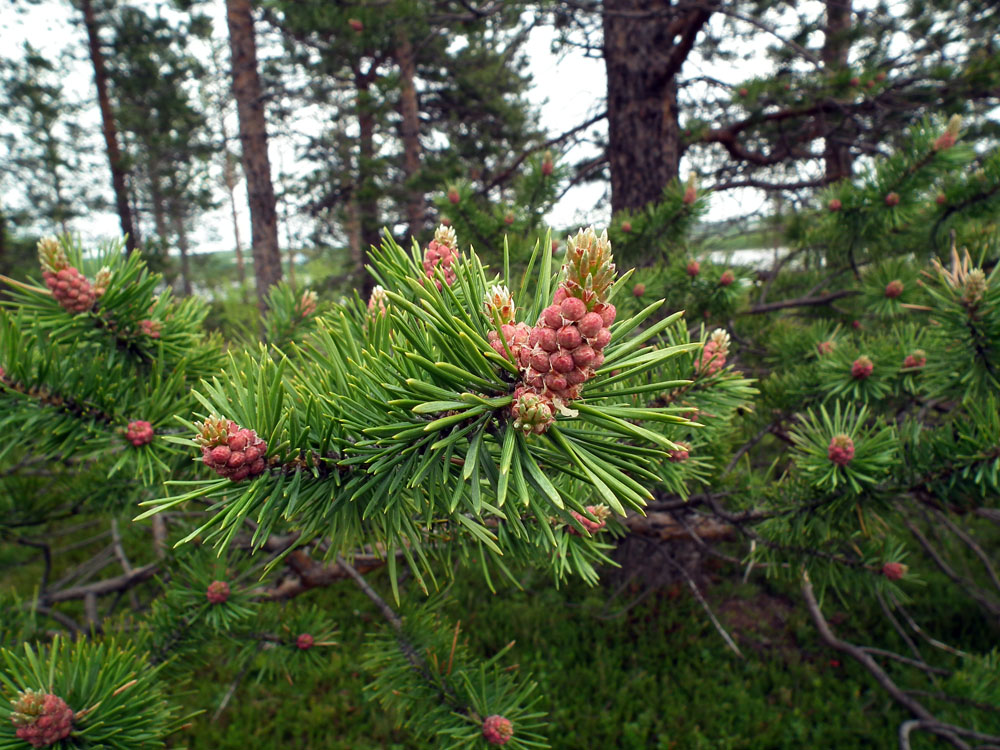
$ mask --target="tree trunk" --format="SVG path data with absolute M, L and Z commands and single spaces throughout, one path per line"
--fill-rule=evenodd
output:
M 403 168 L 406 185 L 406 210 L 409 234 L 414 237 L 423 229 L 425 213 L 425 200 L 423 192 L 416 183 L 421 161 L 421 147 L 419 138 L 420 126 L 417 94 L 414 82 L 416 71 L 415 58 L 411 42 L 404 29 L 398 29 L 395 54 L 400 73 L 400 97 L 399 106 L 401 118 L 400 133 L 403 145 Z
M 852 8 L 852 0 L 826 0 L 826 25 L 824 31 L 824 42 L 821 55 L 825 69 L 830 75 L 847 66 L 850 47 L 850 39 Z M 846 134 L 837 134 L 837 128 L 832 128 L 833 132 L 826 137 L 824 146 L 825 176 L 827 181 L 832 182 L 852 175 L 853 161 L 849 144 L 840 141 L 847 141 Z
M 102 127 L 109 161 L 116 204 L 122 231 L 126 238 L 126 250 L 130 253 L 136 249 L 139 241 L 136 235 L 126 184 L 126 175 L 118 142 L 118 135 L 109 98 L 107 74 L 101 50 L 96 18 L 91 0 L 80 0 L 86 29 L 102 121 Z
M 356 198 L 352 193 L 347 200 L 345 212 L 349 255 L 354 269 L 363 268 L 365 255 L 362 248 L 360 217 Z
M 252 232 L 252 250 L 259 308 L 265 311 L 268 288 L 282 278 L 281 258 L 278 241 L 276 203 L 269 165 L 263 95 L 258 75 L 252 13 L 249 0 L 226 0 L 227 16 L 232 63 L 232 92 L 236 99 L 243 164 L 247 182 Z
M 47 127 L 44 131 L 45 137 L 44 145 L 45 153 L 45 165 L 49 172 L 51 177 L 55 202 L 52 220 L 59 225 L 61 233 L 69 236 L 68 217 L 70 209 L 63 196 L 63 187 L 58 167 L 59 161 L 58 144 L 50 131 Z
M 162 244 L 162 248 L 165 252 L 169 239 L 162 182 L 159 170 L 159 164 L 150 164 L 149 173 L 149 188 L 154 227 L 158 242 Z
M 236 264 L 239 284 L 245 295 L 246 274 L 235 193 L 237 182 L 234 160 L 227 145 L 223 170 L 223 178 L 229 201 L 234 234 Z M 223 140 L 228 145 L 228 136 L 225 128 L 223 125 Z
M 682 149 L 678 115 L 676 77 L 692 47 L 698 32 L 711 15 L 711 11 L 699 8 L 686 11 L 672 10 L 670 0 L 605 0 L 603 21 L 604 37 L 603 54 L 607 73 L 608 148 L 612 194 L 612 211 L 633 210 L 661 200 L 664 187 L 678 175 Z
M 180 255 L 181 263 L 181 273 L 183 293 L 187 296 L 192 296 L 192 291 L 191 278 L 189 262 L 189 245 L 184 214 L 181 206 L 175 206 L 172 215 L 172 221 Z
M 380 244 L 377 186 L 374 177 L 375 148 L 374 143 L 375 121 L 370 91 L 371 74 L 360 74 L 356 72 L 357 99 L 359 130 L 358 188 L 355 196 L 357 200 L 361 245 L 360 263 L 357 270 L 361 275 L 361 293 L 363 298 L 367 298 L 374 287 L 374 281 L 364 268 L 368 256 L 369 248 Z
M 238 281 L 241 291 L 241 298 L 246 302 L 246 272 L 239 223 L 235 191 L 238 181 L 235 158 L 230 147 L 231 140 L 226 122 L 226 96 L 212 96 L 212 100 L 216 105 L 216 113 L 218 117 L 219 129 L 222 140 L 224 154 L 222 179 L 228 197 L 233 228 Z M 212 49 L 213 70 L 221 77 L 223 73 L 223 67 L 219 62 L 218 47 L 213 44 Z

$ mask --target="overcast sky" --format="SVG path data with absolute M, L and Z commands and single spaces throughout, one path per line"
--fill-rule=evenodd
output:
M 593 115 L 601 105 L 605 84 L 604 61 L 570 54 L 560 58 L 551 52 L 553 33 L 548 27 L 539 27 L 532 32 L 526 47 L 534 85 L 530 93 L 531 100 L 539 106 L 543 127 L 553 134 L 562 132 Z M 43 52 L 55 56 L 69 47 L 78 61 L 65 79 L 68 95 L 90 104 L 83 116 L 91 133 L 100 133 L 99 116 L 94 100 L 93 81 L 82 28 L 71 23 L 71 7 L 58 0 L 44 0 L 38 5 L 19 4 L 20 12 L 5 4 L 0 5 L 0 35 L 7 50 L 19 49 L 26 39 Z M 602 198 L 605 188 L 602 184 L 590 184 L 570 189 L 548 217 L 550 224 L 561 226 L 593 222 L 600 224 L 608 222 L 610 212 Z M 208 251 L 231 247 L 233 243 L 229 208 L 222 207 L 201 217 L 193 235 L 193 250 Z M 760 197 L 749 194 L 714 199 L 709 218 L 716 219 L 753 212 L 762 205 Z M 89 240 L 116 235 L 120 232 L 116 214 L 95 215 L 76 222 L 73 228 Z M 270 146 L 272 169 L 276 172 L 295 172 L 297 167 L 293 146 L 287 139 L 273 138 Z M 216 36 L 225 40 L 224 3 L 216 2 L 202 6 L 216 15 Z M 291 226 L 280 228 L 282 243 L 290 235 L 307 232 L 308 220 L 292 218 Z M 249 238 L 249 221 L 244 193 L 238 198 L 241 211 L 241 237 Z M 572 162 L 595 154 L 593 147 L 583 143 L 566 156 Z M 101 174 L 82 176 L 86 179 L 105 179 L 110 202 L 110 180 Z M 605 128 L 603 122 L 594 128 Z M 148 2 L 150 10 L 156 3 Z

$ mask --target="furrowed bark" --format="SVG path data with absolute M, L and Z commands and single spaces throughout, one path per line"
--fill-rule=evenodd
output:
M 237 106 L 243 165 L 247 181 L 252 234 L 252 251 L 259 309 L 265 311 L 268 288 L 282 279 L 281 259 L 278 240 L 276 202 L 267 149 L 267 135 L 264 111 L 264 99 L 258 74 L 252 12 L 249 0 L 227 0 L 226 5 L 232 63 L 232 89 Z

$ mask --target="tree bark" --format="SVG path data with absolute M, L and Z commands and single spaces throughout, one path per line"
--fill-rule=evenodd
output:
M 375 147 L 374 143 L 375 119 L 371 98 L 372 73 L 362 74 L 355 70 L 355 81 L 357 88 L 357 102 L 359 129 L 358 187 L 356 195 L 360 227 L 361 251 L 357 270 L 360 274 L 362 298 L 367 298 L 374 287 L 374 281 L 364 268 L 368 256 L 369 248 L 380 244 L 378 201 L 377 186 L 374 177 Z
M 259 309 L 265 311 L 268 288 L 282 279 L 282 266 L 278 240 L 276 203 L 267 150 L 267 138 L 263 96 L 258 74 L 252 12 L 249 0 L 226 0 L 227 16 L 232 63 L 232 89 L 237 106 L 243 165 L 247 181 L 252 233 L 252 251 Z
M 119 216 L 122 231 L 126 238 L 126 249 L 129 254 L 136 249 L 139 241 L 135 231 L 126 183 L 126 174 L 118 141 L 118 135 L 108 94 L 108 78 L 101 49 L 96 18 L 91 0 L 80 0 L 88 41 L 90 56 L 94 70 L 94 75 L 102 121 L 102 126 L 110 167 L 117 211 Z
M 852 8 L 852 0 L 825 0 L 826 22 L 821 58 L 828 75 L 847 66 L 850 47 L 850 39 Z M 853 170 L 853 160 L 849 144 L 843 142 L 845 134 L 838 134 L 837 128 L 832 128 L 833 132 L 826 137 L 824 147 L 825 175 L 827 181 L 832 182 L 850 176 Z M 825 130 L 827 124 L 821 123 Z M 825 113 L 822 118 L 827 118 Z
M 607 78 L 608 128 L 608 159 L 611 173 L 612 211 L 634 210 L 661 199 L 664 187 L 678 175 L 682 150 L 677 105 L 677 76 L 694 43 L 697 34 L 713 12 L 699 7 L 684 12 L 672 8 L 670 0 L 605 0 L 603 17 L 604 43 L 603 49 Z
M 421 156 L 421 147 L 419 138 L 420 126 L 417 94 L 414 82 L 416 74 L 416 66 L 413 48 L 405 30 L 401 28 L 397 32 L 397 41 L 395 55 L 400 73 L 400 97 L 399 106 L 401 118 L 400 136 L 403 144 L 403 168 L 406 184 L 406 210 L 409 234 L 414 237 L 423 229 L 425 213 L 425 196 L 416 181 L 420 168 Z

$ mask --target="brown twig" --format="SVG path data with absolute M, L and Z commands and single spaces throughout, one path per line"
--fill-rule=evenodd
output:
M 762 304 L 756 305 L 742 312 L 747 315 L 761 314 L 789 308 L 819 306 L 827 305 L 839 299 L 860 294 L 860 292 L 853 290 L 841 290 L 816 297 L 805 297 Z
M 883 689 L 898 703 L 919 719 L 925 728 L 950 742 L 953 746 L 962 750 L 970 750 L 969 745 L 956 736 L 951 727 L 938 722 L 932 713 L 918 701 L 899 688 L 895 683 L 871 656 L 862 648 L 838 638 L 823 615 L 807 573 L 803 571 L 801 589 L 809 612 L 822 640 L 835 649 L 849 655 L 865 667 Z
M 131 573 L 89 584 L 46 593 L 42 598 L 47 603 L 53 603 L 77 599 L 84 599 L 89 595 L 100 596 L 121 591 L 145 581 L 153 577 L 159 569 L 159 563 L 151 563 L 141 567 L 133 569 Z

